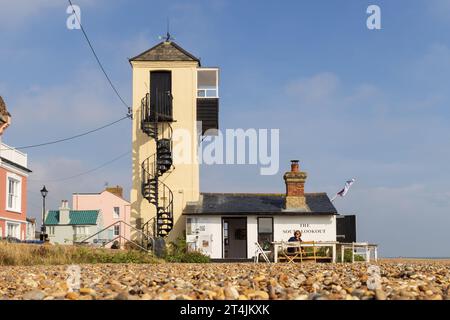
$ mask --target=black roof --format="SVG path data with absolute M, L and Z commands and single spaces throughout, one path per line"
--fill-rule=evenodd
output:
M 199 59 L 187 51 L 182 48 L 174 42 L 170 41 L 163 41 L 151 48 L 140 54 L 132 58 L 128 61 L 191 61 L 197 61 L 200 65 L 200 59 Z
M 337 211 L 326 193 L 305 193 L 307 208 L 303 209 L 291 209 L 287 210 L 283 208 L 285 196 L 284 194 L 258 194 L 214 193 L 202 193 L 198 202 L 188 202 L 186 207 L 183 212 L 184 215 L 223 215 L 246 215 L 250 214 L 265 215 L 275 215 L 279 214 L 288 215 L 309 215 L 313 214 L 318 215 L 336 215 Z

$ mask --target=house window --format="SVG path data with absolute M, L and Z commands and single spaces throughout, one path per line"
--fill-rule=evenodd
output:
M 207 68 L 209 69 L 198 69 L 198 77 L 197 98 L 218 98 L 218 69 Z
M 7 182 L 7 189 L 6 187 L 7 193 L 7 210 L 19 212 L 21 211 L 21 180 L 19 176 L 13 175 L 9 175 L 8 173 Z
M 224 222 L 223 226 L 223 230 L 224 244 L 225 246 L 229 245 L 229 227 L 228 222 Z
M 113 210 L 113 216 L 115 219 L 119 219 L 120 217 L 120 208 L 118 207 L 114 207 Z
M 87 233 L 87 227 L 83 226 L 77 226 L 76 229 L 76 234 L 79 235 L 86 235 Z
M 48 234 L 52 236 L 55 235 L 55 228 L 54 226 L 50 226 L 46 228 L 48 228 Z
M 269 250 L 273 241 L 273 218 L 271 217 L 267 217 L 262 218 L 258 218 L 258 242 L 264 250 Z
M 120 225 L 115 225 L 114 228 L 114 236 L 119 236 L 120 234 Z
M 6 232 L 7 237 L 13 237 L 19 239 L 20 237 L 20 224 L 12 223 L 7 222 L 7 230 L 6 228 L 7 234 Z

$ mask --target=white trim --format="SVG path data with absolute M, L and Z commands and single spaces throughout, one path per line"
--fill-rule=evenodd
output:
M 220 97 L 219 92 L 219 68 L 197 68 L 197 83 L 196 94 L 198 99 L 203 99 L 210 98 L 215 99 L 213 98 L 218 98 Z M 198 74 L 203 71 L 215 71 L 216 73 L 216 81 L 215 88 L 213 89 L 203 89 L 199 88 L 198 78 Z M 216 91 L 216 95 L 214 96 L 207 96 L 207 91 Z M 199 96 L 198 92 L 200 91 L 204 91 L 205 92 L 205 96 Z
M 113 213 L 112 215 L 113 219 L 120 219 L 121 209 L 120 211 L 120 206 L 114 206 L 113 209 Z M 118 215 L 116 215 L 115 207 L 116 208 L 118 209 Z
M 29 175 L 29 173 L 10 164 L 5 162 L 6 161 L 1 161 L 1 158 L 0 161 L 0 167 L 4 168 L 4 169 L 16 174 L 23 175 L 24 177 L 28 177 Z
M 14 212 L 18 213 L 22 213 L 22 177 L 19 175 L 9 172 L 7 172 L 6 179 L 6 200 L 5 207 L 6 211 Z M 16 206 L 12 207 L 9 206 L 9 186 L 10 180 L 15 181 L 13 182 L 17 183 L 16 189 L 17 195 L 14 195 L 16 203 L 15 202 Z
M 120 234 L 120 225 L 114 225 L 113 230 L 113 236 L 119 236 Z M 116 227 L 119 227 L 117 228 L 118 230 L 117 234 L 116 232 Z
M 49 236 L 55 236 L 55 226 L 49 226 L 45 227 L 48 228 L 48 232 Z
M 19 239 L 22 240 L 21 235 L 21 224 L 19 223 L 9 222 L 7 221 L 5 225 L 6 225 L 6 236 L 11 236 Z M 8 225 L 12 225 L 18 228 L 15 235 L 9 235 L 8 232 Z
M 9 221 L 19 223 L 25 224 L 27 223 L 25 219 L 25 221 L 23 220 L 12 219 L 8 218 L 0 217 L 0 220 L 3 220 L 7 222 Z

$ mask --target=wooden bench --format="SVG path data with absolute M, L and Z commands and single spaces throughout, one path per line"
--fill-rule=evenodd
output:
M 292 263 L 299 262 L 301 263 L 309 261 L 314 262 L 332 262 L 332 256 L 328 254 L 330 253 L 330 249 L 322 246 L 318 247 L 314 241 L 309 241 L 305 242 L 301 242 L 297 243 L 293 242 L 283 243 L 281 251 L 277 261 Z M 296 249 L 295 252 L 290 252 L 290 248 Z M 322 254 L 323 249 L 325 249 L 325 255 Z

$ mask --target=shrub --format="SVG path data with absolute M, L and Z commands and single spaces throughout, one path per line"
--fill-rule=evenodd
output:
M 350 249 L 346 249 L 344 252 L 344 262 L 352 262 L 352 250 Z M 356 254 L 354 256 L 354 261 L 365 261 L 364 257 L 360 255 Z M 337 261 L 340 262 L 341 260 L 341 255 L 339 252 L 337 256 Z
M 187 251 L 187 245 L 185 237 L 180 237 L 175 242 L 171 242 L 168 246 L 166 254 L 164 258 L 167 262 L 190 263 L 210 263 L 210 257 L 198 251 Z
M 146 252 L 135 250 L 114 250 L 102 248 L 83 247 L 64 245 L 56 245 L 16 244 L 8 243 L 0 241 L 0 265 L 52 265 L 75 264 L 115 263 L 156 263 L 161 262 L 150 254 Z

